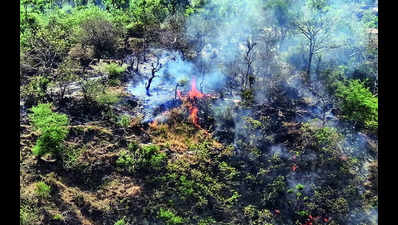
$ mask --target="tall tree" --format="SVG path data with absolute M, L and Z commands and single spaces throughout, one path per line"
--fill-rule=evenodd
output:
M 304 7 L 300 9 L 301 12 L 297 14 L 297 19 L 292 22 L 293 27 L 295 28 L 297 32 L 304 36 L 308 50 L 308 56 L 306 68 L 306 72 L 305 81 L 310 82 L 311 68 L 314 55 L 319 54 L 323 50 L 329 48 L 336 47 L 331 41 L 331 36 L 333 24 L 333 18 L 328 12 L 325 1 L 315 1 L 314 0 L 307 2 Z

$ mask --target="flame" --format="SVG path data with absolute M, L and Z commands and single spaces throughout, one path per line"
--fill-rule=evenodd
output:
M 183 97 L 182 96 L 181 92 L 178 90 L 177 89 L 177 94 L 178 98 L 182 100 Z
M 191 85 L 191 89 L 188 94 L 188 98 L 191 100 L 203 98 L 204 96 L 196 87 L 196 81 L 197 80 L 193 79 Z M 191 101 L 191 105 L 189 106 L 190 114 L 190 118 L 191 118 L 193 123 L 196 127 L 200 128 L 200 127 L 198 123 L 198 116 L 197 114 L 199 110 L 196 106 L 195 107 Z
M 156 119 L 154 120 L 150 123 L 149 124 L 150 127 L 155 128 L 157 127 L 158 123 L 158 122 Z
M 193 79 L 191 85 L 191 89 L 188 94 L 189 99 L 192 100 L 195 98 L 198 98 L 199 99 L 204 97 L 204 93 L 203 95 L 198 89 L 197 91 L 196 85 L 196 81 L 197 80 Z
M 190 109 L 190 118 L 191 118 L 193 123 L 196 127 L 200 128 L 199 124 L 198 123 L 198 114 L 197 116 L 198 111 L 199 111 L 197 107 L 192 105 L 189 109 Z
M 186 96 L 182 95 L 180 91 L 178 89 L 176 93 L 179 99 L 183 101 L 188 108 L 189 110 L 189 117 L 192 121 L 192 122 L 196 127 L 201 128 L 199 124 L 198 123 L 198 115 L 197 115 L 199 111 L 198 107 L 194 105 L 196 99 L 200 99 L 209 95 L 206 95 L 200 92 L 196 87 L 196 80 L 194 79 L 193 78 L 191 84 L 191 88 L 190 90 Z

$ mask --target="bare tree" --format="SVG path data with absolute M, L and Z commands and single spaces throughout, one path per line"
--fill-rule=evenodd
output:
M 330 35 L 331 25 L 330 18 L 326 18 L 323 13 L 318 15 L 314 15 L 309 19 L 305 19 L 295 22 L 294 21 L 294 26 L 297 30 L 297 31 L 303 35 L 307 41 L 308 49 L 308 58 L 306 68 L 306 75 L 305 79 L 308 83 L 310 79 L 312 60 L 313 62 L 313 56 L 319 53 L 324 49 L 328 48 L 337 47 L 330 44 Z
M 247 39 L 246 44 L 246 46 L 247 50 L 245 51 L 244 60 L 246 67 L 246 72 L 245 72 L 243 77 L 242 78 L 242 88 L 245 89 L 246 89 L 249 84 L 250 89 L 253 84 L 254 81 L 251 79 L 253 71 L 252 66 L 253 63 L 255 58 L 255 54 L 253 50 L 257 43 L 253 42 L 251 39 Z
M 152 67 L 151 70 L 151 76 L 148 81 L 146 87 L 146 92 L 147 96 L 151 96 L 150 93 L 149 89 L 153 79 L 156 77 L 156 71 L 157 73 L 160 69 L 162 65 L 159 61 L 160 60 L 159 57 L 156 57 L 156 64 L 152 63 L 151 66 Z

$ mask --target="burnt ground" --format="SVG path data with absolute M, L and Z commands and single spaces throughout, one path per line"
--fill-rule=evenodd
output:
M 147 144 L 151 143 L 159 145 L 171 160 L 183 158 L 189 161 L 192 154 L 192 147 L 206 140 L 215 146 L 210 154 L 217 156 L 216 152 L 232 144 L 235 148 L 232 159 L 224 155 L 220 159 L 227 158 L 228 162 L 243 173 L 252 174 L 259 174 L 262 168 L 271 168 L 267 178 L 257 184 L 246 182 L 236 187 L 239 192 L 248 194 L 240 201 L 248 203 L 258 201 L 256 193 L 262 193 L 265 181 L 273 182 L 275 177 L 284 175 L 289 179 L 303 180 L 311 178 L 311 172 L 318 165 L 311 162 L 311 154 L 303 154 L 301 163 L 292 159 L 293 154 L 289 152 L 286 157 L 281 159 L 283 163 L 270 162 L 275 146 L 283 146 L 287 148 L 298 147 L 302 134 L 302 122 L 298 122 L 298 118 L 312 118 L 311 106 L 292 89 L 281 86 L 272 100 L 262 104 L 246 105 L 230 103 L 231 109 L 235 116 L 221 118 L 214 114 L 212 105 L 221 99 L 217 97 L 208 97 L 196 100 L 195 104 L 199 110 L 198 114 L 200 129 L 194 126 L 188 117 L 189 111 L 181 101 L 175 100 L 162 104 L 154 111 L 156 115 L 170 111 L 168 122 L 154 126 L 149 122 L 141 123 L 143 102 L 135 96 L 128 93 L 126 83 L 124 89 L 125 95 L 118 104 L 111 107 L 115 115 L 129 114 L 133 119 L 128 128 L 123 128 L 103 113 L 110 110 L 94 103 L 88 104 L 78 97 L 69 97 L 61 104 L 55 106 L 57 112 L 67 114 L 70 119 L 70 131 L 64 146 L 71 155 L 62 154 L 57 160 L 48 159 L 40 160 L 34 157 L 31 152 L 38 135 L 29 124 L 26 114 L 22 114 L 20 130 L 20 156 L 21 204 L 32 207 L 28 212 L 32 214 L 31 224 L 114 224 L 118 218 L 128 215 L 132 224 L 158 224 L 155 213 L 148 211 L 148 202 L 152 202 L 158 194 L 159 187 L 147 178 L 146 174 L 131 174 L 118 167 L 116 162 L 121 152 L 127 148 L 129 143 Z M 365 187 L 367 194 L 371 200 L 377 191 L 377 160 L 368 165 L 370 175 Z M 246 138 L 248 130 L 256 132 L 255 147 L 262 153 L 254 152 L 243 152 L 244 146 L 238 140 Z M 34 188 L 38 181 L 44 181 L 51 186 L 51 197 L 46 199 L 35 196 Z M 219 221 L 228 221 L 228 213 L 214 200 L 210 200 L 208 207 L 212 211 L 221 211 L 212 216 Z M 287 209 L 293 207 L 286 202 L 276 203 L 272 199 L 262 207 L 269 208 L 277 206 L 287 217 L 298 217 Z M 365 135 L 369 151 L 377 152 L 377 145 Z M 292 176 L 292 165 L 297 165 L 299 169 L 307 168 L 308 171 Z M 251 114 L 241 114 L 242 109 L 250 109 Z M 61 215 L 61 219 L 54 219 L 55 215 Z M 194 163 L 191 169 L 199 167 Z M 320 179 L 317 184 L 326 182 Z

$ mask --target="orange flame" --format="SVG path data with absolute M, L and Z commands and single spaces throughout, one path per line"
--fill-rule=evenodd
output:
M 177 89 L 177 94 L 178 98 L 182 100 L 183 97 L 182 96 L 180 91 L 178 90 Z
M 204 96 L 196 87 L 196 81 L 197 80 L 193 79 L 191 85 L 191 89 L 188 94 L 189 99 L 191 100 L 203 98 Z M 191 118 L 193 123 L 196 127 L 200 128 L 199 124 L 198 123 L 198 117 L 197 112 L 198 114 L 199 109 L 191 103 L 190 107 L 189 105 L 190 113 L 190 118 Z
M 195 99 L 199 99 L 204 97 L 207 96 L 199 91 L 196 87 L 196 80 L 194 79 L 192 79 L 191 85 L 191 89 L 186 96 L 183 96 L 179 90 L 177 90 L 177 93 L 176 93 L 179 99 L 182 100 L 189 109 L 190 113 L 189 112 L 190 116 L 189 116 L 192 121 L 192 122 L 196 127 L 201 128 L 199 124 L 198 123 L 198 115 L 199 109 L 193 104 L 195 103 L 194 101 Z
M 158 122 L 156 119 L 154 120 L 149 124 L 151 126 L 149 127 L 156 128 L 158 124 Z
M 191 85 L 191 89 L 188 94 L 189 99 L 200 98 L 204 97 L 204 93 L 203 95 L 200 91 L 197 90 L 196 85 L 196 81 L 197 80 L 193 79 Z
M 196 127 L 200 128 L 199 124 L 198 123 L 198 116 L 197 114 L 199 110 L 198 109 L 196 106 L 190 106 L 190 118 L 191 118 L 193 123 Z

